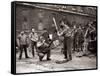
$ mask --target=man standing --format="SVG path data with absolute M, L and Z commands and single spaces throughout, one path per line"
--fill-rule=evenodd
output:
M 79 25 L 79 28 L 77 30 L 77 38 L 76 36 L 77 40 L 77 53 L 78 51 L 77 55 L 78 53 L 77 57 L 81 57 L 82 56 L 83 46 L 84 40 L 84 36 L 83 31 L 81 25 Z
M 78 33 L 78 51 L 81 52 L 82 50 L 82 46 L 84 41 L 83 32 L 81 28 L 81 26 L 79 26 Z
M 83 52 L 83 56 L 86 55 L 88 55 L 88 51 L 92 48 L 94 47 L 92 46 L 91 48 L 92 42 L 93 40 L 94 42 L 94 38 L 96 41 L 95 37 L 96 39 L 95 35 L 96 35 L 95 33 L 93 38 L 93 31 L 95 31 L 96 32 L 94 27 L 92 26 L 91 21 L 88 25 L 88 29 L 87 27 L 85 34 L 84 35 L 84 43 Z M 94 46 L 96 45 L 95 43 Z
M 77 49 L 77 38 L 76 40 L 77 34 L 77 30 L 76 25 L 74 25 L 74 29 L 73 40 L 73 51 L 74 53 Z
M 27 38 L 28 38 L 23 30 L 18 37 L 17 41 L 18 43 L 19 49 L 20 47 L 20 52 L 19 59 L 23 58 L 22 57 L 22 53 L 24 50 L 25 54 L 25 57 L 28 58 L 29 58 L 27 54 Z
M 32 28 L 32 31 L 29 35 L 29 37 L 31 41 L 32 52 L 33 58 L 35 54 L 34 51 L 34 46 L 37 51 L 37 45 L 38 37 L 37 33 L 36 33 L 34 28 Z
M 63 36 L 64 38 L 63 44 L 64 46 L 64 52 L 63 52 L 65 57 L 63 57 L 67 60 L 65 61 L 69 61 L 72 60 L 72 40 L 71 35 L 72 37 L 71 33 L 72 31 L 68 25 L 66 25 L 62 20 L 61 25 L 61 27 L 60 27 L 62 31 L 60 32 L 58 32 L 58 36 Z

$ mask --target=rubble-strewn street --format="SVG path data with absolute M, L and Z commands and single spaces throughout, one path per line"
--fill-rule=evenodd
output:
M 91 54 L 87 56 L 80 57 L 76 57 L 77 54 L 75 53 L 73 53 L 72 57 L 73 57 L 71 61 L 59 64 L 55 62 L 58 61 L 62 61 L 64 58 L 63 54 L 62 54 L 60 49 L 58 48 L 59 49 L 55 48 L 57 49 L 51 50 L 51 61 L 47 61 L 46 59 L 46 55 L 43 59 L 44 60 L 40 62 L 37 55 L 35 53 L 35 57 L 33 59 L 31 52 L 32 51 L 28 52 L 28 53 L 30 57 L 31 58 L 25 59 L 24 54 L 23 52 L 23 56 L 21 60 L 18 60 L 19 53 L 17 53 L 16 58 L 17 58 L 16 61 L 16 73 L 23 73 L 38 72 L 53 71 L 67 70 L 71 70 L 84 69 L 89 69 L 96 68 L 96 58 L 95 56 Z

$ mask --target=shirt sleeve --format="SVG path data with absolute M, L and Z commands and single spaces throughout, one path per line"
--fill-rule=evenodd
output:
M 29 37 L 31 40 L 31 35 L 32 35 L 30 32 Z
M 20 39 L 22 37 L 19 35 L 18 34 L 17 39 Z
M 19 34 L 17 37 L 17 45 L 20 46 L 20 38 L 21 38 Z

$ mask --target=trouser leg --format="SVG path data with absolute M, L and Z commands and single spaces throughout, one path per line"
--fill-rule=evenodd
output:
M 25 57 L 28 58 L 27 51 L 27 46 L 25 44 L 24 47 Z
M 34 46 L 37 53 L 37 42 L 36 43 L 35 41 Z
M 64 49 L 64 58 L 67 59 L 67 51 L 68 50 Z
M 50 59 L 50 48 L 47 53 L 47 59 Z
M 66 39 L 68 40 L 67 43 L 67 58 L 68 60 L 72 60 L 72 41 L 70 37 Z
M 76 47 L 75 38 L 73 40 L 73 51 L 76 51 Z
M 32 40 L 31 44 L 32 50 L 32 54 L 34 58 L 34 42 Z
M 64 38 L 64 46 L 63 44 L 64 48 L 64 52 L 63 52 L 66 60 L 67 58 L 67 38 Z
M 33 58 L 35 55 L 34 47 L 35 48 L 37 52 L 37 42 L 32 41 L 32 45 L 31 43 L 32 47 L 32 52 Z
M 32 54 L 34 58 L 34 46 L 32 46 Z
M 20 52 L 19 59 L 21 59 L 22 58 L 23 46 L 22 44 L 20 47 Z

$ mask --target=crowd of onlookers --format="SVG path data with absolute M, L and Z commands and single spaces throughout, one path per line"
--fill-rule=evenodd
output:
M 89 50 L 90 52 L 95 54 L 96 56 L 97 48 L 97 44 L 96 46 L 97 42 L 97 33 L 96 22 L 94 21 L 95 22 L 90 22 L 86 25 L 84 26 L 80 26 L 77 28 L 75 29 L 78 29 L 74 32 L 73 45 L 73 50 L 75 51 L 79 51 L 80 52 L 81 51 L 82 52 L 80 56 L 85 55 L 88 53 Z

